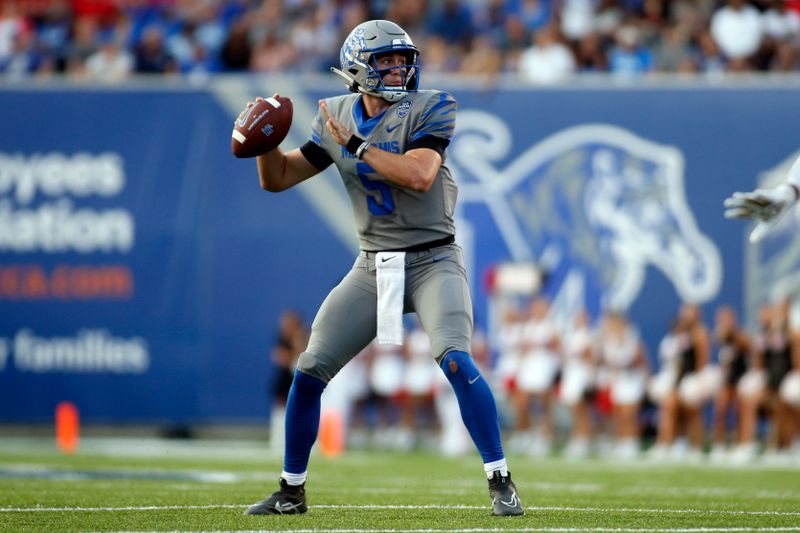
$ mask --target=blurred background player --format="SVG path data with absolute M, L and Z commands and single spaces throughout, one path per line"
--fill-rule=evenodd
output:
M 699 459 L 704 441 L 704 426 L 702 416 L 702 407 L 709 397 L 709 391 L 706 387 L 703 373 L 710 360 L 710 344 L 708 332 L 702 320 L 700 308 L 693 304 L 684 304 L 681 308 L 678 319 L 677 336 L 677 356 L 675 364 L 676 387 L 669 393 L 659 405 L 657 442 L 659 446 L 672 446 L 679 459 L 685 452 L 685 439 L 677 437 L 685 434 L 690 447 L 689 457 Z
M 737 315 L 731 306 L 722 306 L 717 310 L 713 335 L 714 341 L 718 348 L 718 364 L 722 373 L 722 384 L 714 399 L 711 460 L 723 460 L 727 455 L 726 451 L 728 447 L 730 428 L 737 444 L 739 437 L 739 421 L 740 409 L 737 389 L 740 380 L 747 370 L 747 362 L 750 345 L 749 337 L 739 324 Z
M 606 314 L 603 318 L 598 345 L 602 362 L 605 368 L 612 406 L 612 422 L 615 442 L 611 452 L 613 456 L 623 459 L 632 459 L 639 455 L 640 445 L 639 413 L 645 390 L 649 369 L 646 352 L 637 330 L 622 313 L 612 311 Z
M 741 441 L 731 458 L 736 462 L 748 462 L 754 460 L 759 451 L 760 424 L 763 415 L 767 430 L 766 452 L 773 456 L 792 447 L 796 430 L 795 409 L 780 393 L 784 380 L 788 378 L 797 362 L 797 334 L 791 331 L 788 319 L 788 302 L 762 306 L 759 311 L 761 330 L 753 340 L 752 367 L 742 378 L 739 387 L 741 407 Z
M 371 440 L 376 447 L 408 450 L 412 448 L 414 443 L 414 435 L 410 427 L 400 423 L 407 397 L 404 388 L 407 369 L 407 363 L 401 346 L 389 344 L 380 344 L 375 340 L 367 346 L 367 361 L 370 405 L 371 409 Z
M 777 223 L 783 213 L 796 204 L 800 195 L 800 157 L 798 157 L 788 172 L 785 183 L 770 189 L 757 189 L 752 192 L 736 192 L 724 201 L 726 218 L 752 218 L 759 222 L 750 235 L 750 242 L 759 242 Z
M 590 396 L 593 391 L 596 365 L 594 343 L 594 334 L 591 328 L 590 317 L 586 311 L 582 310 L 576 314 L 571 328 L 564 333 L 561 341 L 563 364 L 560 391 L 560 399 L 563 404 L 570 408 L 572 416 L 572 430 L 570 438 L 564 450 L 564 456 L 570 458 L 583 458 L 589 454 L 592 431 L 592 424 L 590 408 Z
M 404 30 L 389 20 L 372 20 L 355 26 L 339 52 L 341 68 L 331 70 L 344 79 L 352 94 L 322 100 L 307 143 L 285 154 L 278 148 L 256 158 L 261 187 L 271 192 L 282 191 L 303 182 L 335 163 L 349 194 L 356 222 L 361 250 L 351 270 L 325 299 L 313 323 L 308 348 L 300 356 L 287 403 L 286 446 L 279 490 L 246 510 L 246 514 L 294 514 L 307 512 L 305 485 L 310 452 L 319 430 L 321 392 L 340 369 L 377 336 L 381 343 L 402 343 L 402 312 L 416 312 L 431 341 L 432 352 L 455 391 L 465 424 L 483 460 L 494 515 L 522 515 L 524 511 L 507 467 L 494 399 L 488 384 L 469 355 L 472 332 L 472 305 L 461 248 L 455 244 L 454 212 L 457 187 L 443 159 L 455 125 L 456 102 L 448 93 L 419 89 L 418 50 Z
M 276 451 L 283 450 L 284 440 L 283 428 L 285 420 L 285 408 L 293 378 L 297 359 L 299 355 L 306 348 L 308 340 L 307 330 L 300 314 L 293 310 L 284 310 L 279 317 L 279 328 L 275 341 L 270 350 L 271 369 L 268 384 L 268 399 L 271 410 L 270 423 L 270 439 L 271 447 Z
M 529 317 L 522 330 L 520 357 L 513 400 L 516 421 L 513 448 L 518 451 L 534 455 L 544 455 L 550 452 L 554 435 L 554 387 L 559 365 L 559 333 L 555 323 L 549 315 L 550 307 L 549 301 L 544 296 L 536 296 L 531 304 Z
M 414 447 L 416 439 L 424 428 L 429 428 L 435 424 L 435 420 L 431 420 L 434 411 L 434 398 L 441 373 L 434 365 L 430 342 L 428 336 L 416 318 L 412 328 L 406 336 L 404 348 L 406 360 L 406 369 L 403 385 L 404 393 L 401 422 L 403 430 L 403 438 L 399 440 L 405 444 L 407 449 Z

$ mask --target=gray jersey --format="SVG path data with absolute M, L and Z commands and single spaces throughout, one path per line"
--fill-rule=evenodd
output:
M 453 217 L 457 194 L 457 187 L 447 166 L 443 162 L 431 187 L 426 193 L 405 189 L 388 182 L 366 163 L 358 160 L 343 147 L 335 142 L 325 127 L 319 111 L 312 125 L 310 140 L 328 153 L 337 167 L 349 194 L 359 235 L 361 249 L 369 251 L 398 250 L 438 240 L 456 234 Z M 456 102 L 450 94 L 439 91 L 423 90 L 411 94 L 388 108 L 381 114 L 371 118 L 367 117 L 357 93 L 326 99 L 330 115 L 355 133 L 385 151 L 401 154 L 423 142 L 426 136 L 450 141 L 455 124 Z

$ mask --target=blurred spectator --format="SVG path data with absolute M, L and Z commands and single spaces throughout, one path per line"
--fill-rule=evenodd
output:
M 559 41 L 556 27 L 551 25 L 536 31 L 534 45 L 525 51 L 520 58 L 519 70 L 522 77 L 526 80 L 536 84 L 550 84 L 562 82 L 569 78 L 576 70 L 575 60 L 570 49 Z
M 690 42 L 690 37 L 685 27 L 679 26 L 671 26 L 664 29 L 660 41 L 656 46 L 654 52 L 654 64 L 655 70 L 662 72 L 683 73 L 697 72 L 698 68 L 697 59 Z
M 771 0 L 770 7 L 764 14 L 763 18 L 764 26 L 764 61 L 762 67 L 767 70 L 789 71 L 795 69 L 797 58 L 797 49 L 800 38 L 800 16 L 797 12 L 788 10 L 783 0 Z
M 146 28 L 136 49 L 135 60 L 135 69 L 137 73 L 153 74 L 156 73 L 173 73 L 178 71 L 178 65 L 176 60 L 169 54 L 164 45 L 163 38 L 163 30 L 157 26 L 153 26 Z
M 666 3 L 662 0 L 644 0 L 642 6 L 643 15 L 640 21 L 639 26 L 642 35 L 641 40 L 643 45 L 651 49 L 661 41 L 661 37 L 668 25 L 666 18 Z
M 338 47 L 341 42 L 332 20 L 333 11 L 330 6 L 323 6 L 316 10 L 307 10 L 295 24 L 290 35 L 290 41 L 296 52 L 296 61 L 294 66 L 300 70 L 313 71 L 325 70 L 328 65 L 328 52 Z
M 749 70 L 752 66 L 752 61 L 761 44 L 763 34 L 761 17 L 758 11 L 743 0 L 727 0 L 726 4 L 714 13 L 711 20 L 711 34 L 723 53 L 729 60 L 728 69 L 732 71 L 740 71 Z
M 36 30 L 39 48 L 53 70 L 63 72 L 65 68 L 65 55 L 70 37 L 70 30 L 72 13 L 65 0 L 55 0 L 48 5 L 39 18 Z
M 727 69 L 727 62 L 725 58 L 722 54 L 714 39 L 708 31 L 704 31 L 699 37 L 700 59 L 699 67 L 701 72 L 711 77 L 722 75 Z
M 90 17 L 79 17 L 74 20 L 72 28 L 72 38 L 67 46 L 65 53 L 66 71 L 70 74 L 81 76 L 85 75 L 85 62 L 97 49 L 96 45 L 98 38 L 98 28 L 97 19 Z
M 283 70 L 289 68 L 295 59 L 296 55 L 291 43 L 280 39 L 275 31 L 270 31 L 263 35 L 260 41 L 255 44 L 250 57 L 250 70 L 257 72 L 274 72 Z
M 586 72 L 605 72 L 608 68 L 608 64 L 606 56 L 602 48 L 602 43 L 600 37 L 597 33 L 592 32 L 584 35 L 578 42 L 576 46 L 576 66 L 579 71 Z
M 561 15 L 561 32 L 569 41 L 578 41 L 587 35 L 597 30 L 595 22 L 595 17 L 594 8 L 592 0 L 564 0 Z
M 529 31 L 537 31 L 549 25 L 552 19 L 552 14 L 551 10 L 552 4 L 551 0 L 512 0 L 508 6 L 509 11 L 519 17 L 525 27 Z
M 252 52 L 249 39 L 249 28 L 247 23 L 244 19 L 240 19 L 239 21 L 233 24 L 229 33 L 221 49 L 220 55 L 220 59 L 222 70 L 227 71 L 245 71 L 249 68 Z
M 624 79 L 632 79 L 650 71 L 652 66 L 652 57 L 650 51 L 639 44 L 640 37 L 639 30 L 633 25 L 628 24 L 618 28 L 615 34 L 615 40 L 616 44 L 609 54 L 609 70 L 617 77 Z
M 800 71 L 800 10 L 795 3 L 778 0 L 533 0 L 382 0 L 374 3 L 361 0 L 101 0 L 48 0 L 41 2 L 0 1 L 0 67 L 7 78 L 57 72 L 86 77 L 88 58 L 94 54 L 93 69 L 104 55 L 95 53 L 102 47 L 109 54 L 108 32 L 125 27 L 125 40 L 119 42 L 119 57 L 133 54 L 135 73 L 182 73 L 193 79 L 205 79 L 210 73 L 248 70 L 258 72 L 327 72 L 328 67 L 338 63 L 339 43 L 344 40 L 347 29 L 373 17 L 396 21 L 413 34 L 421 51 L 424 73 L 459 72 L 471 75 L 521 72 L 520 58 L 525 50 L 541 47 L 531 39 L 546 27 L 557 26 L 555 33 L 572 50 L 574 69 L 581 72 L 611 72 L 622 77 L 635 77 L 650 71 L 717 75 L 729 70 Z
M 600 0 L 598 7 L 595 10 L 593 28 L 591 28 L 602 36 L 609 37 L 614 35 L 618 29 L 622 27 L 624 22 L 629 26 L 636 26 L 636 21 L 631 18 L 626 20 L 624 11 L 617 0 Z
M 531 44 L 528 32 L 519 18 L 515 16 L 509 16 L 506 20 L 506 35 L 500 46 L 506 56 L 504 70 L 510 72 L 517 72 L 519 68 L 519 61 L 521 56 L 525 49 Z
M 3 50 L 0 54 L 0 72 L 6 80 L 15 81 L 20 81 L 29 77 L 37 71 L 43 59 L 35 48 L 35 36 L 30 27 L 23 19 L 15 16 L 7 19 L 0 19 L 0 30 Z
M 422 51 L 420 59 L 420 67 L 422 75 L 429 73 L 440 73 L 455 72 L 459 70 L 460 66 L 459 57 L 457 53 L 453 52 L 452 47 L 448 46 L 442 37 L 434 35 L 425 40 L 420 42 L 418 46 Z
M 461 74 L 494 76 L 500 73 L 503 67 L 502 56 L 499 50 L 495 45 L 491 37 L 484 35 L 477 35 L 472 39 L 470 50 L 463 57 L 460 70 Z
M 133 56 L 125 49 L 121 45 L 120 40 L 117 36 L 109 33 L 101 43 L 101 47 L 86 59 L 86 73 L 89 78 L 104 82 L 120 82 L 129 77 L 133 70 L 134 62 Z
M 440 36 L 449 44 L 456 44 L 466 50 L 473 35 L 472 16 L 469 7 L 458 0 L 443 0 L 441 4 L 431 13 L 428 21 L 427 28 L 429 32 Z
M 422 38 L 429 33 L 425 23 L 428 18 L 428 4 L 427 0 L 391 0 L 384 16 L 385 19 L 393 21 L 405 29 L 406 32 L 422 42 Z M 360 20 L 354 21 L 356 24 L 368 18 L 365 11 Z M 349 2 L 354 6 L 361 6 L 361 2 Z M 352 27 L 340 22 L 340 26 L 347 28 Z M 351 9 L 359 9 L 355 7 Z
M 475 29 L 478 34 L 489 37 L 500 49 L 506 40 L 506 23 L 508 12 L 507 3 L 503 0 L 490 0 L 484 4 L 478 6 L 474 16 Z

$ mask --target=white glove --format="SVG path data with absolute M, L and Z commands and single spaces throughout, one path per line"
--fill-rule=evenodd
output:
M 771 189 L 757 189 L 752 192 L 736 192 L 724 201 L 725 217 L 731 219 L 753 218 L 759 222 L 748 238 L 754 243 L 760 241 L 777 223 L 782 215 L 797 201 L 798 191 L 791 185 L 786 183 Z

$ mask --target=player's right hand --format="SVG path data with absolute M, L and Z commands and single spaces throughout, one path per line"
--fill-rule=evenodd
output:
M 725 217 L 731 219 L 743 219 L 750 218 L 760 221 L 750 235 L 750 241 L 755 243 L 761 240 L 777 223 L 781 214 L 788 210 L 797 200 L 797 195 L 793 187 L 787 183 L 771 189 L 757 189 L 751 192 L 736 192 L 724 201 Z
M 264 100 L 264 98 L 259 96 L 260 97 L 256 97 L 254 101 L 248 101 L 244 109 L 240 113 L 235 122 L 241 120 L 243 116 L 247 113 L 248 109 L 254 105 L 258 102 Z M 279 95 L 277 92 L 272 95 L 273 98 L 277 98 Z

